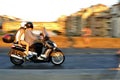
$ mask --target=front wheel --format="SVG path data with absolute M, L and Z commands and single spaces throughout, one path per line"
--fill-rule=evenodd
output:
M 59 65 L 63 63 L 65 59 L 65 58 L 64 54 L 60 51 L 56 51 L 58 52 L 53 52 L 51 55 L 51 62 L 55 65 Z

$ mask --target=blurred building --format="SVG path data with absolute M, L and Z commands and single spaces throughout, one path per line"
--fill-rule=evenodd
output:
M 92 32 L 92 36 L 99 37 L 111 37 L 111 29 L 110 24 L 111 14 L 110 16 L 109 11 L 110 10 L 98 13 L 93 13 L 87 20 L 88 25 L 91 27 Z
M 112 37 L 120 37 L 120 3 L 116 4 L 111 7 L 111 12 L 110 12 L 112 16 L 111 21 L 112 35 Z
M 62 15 L 58 18 L 57 22 L 60 28 L 60 30 L 63 34 L 63 35 L 67 34 L 65 32 L 66 28 L 65 25 L 67 17 L 66 15 Z
M 72 15 L 67 17 L 65 27 L 66 25 L 66 35 L 71 36 L 80 36 L 81 24 L 80 26 L 81 22 L 81 17 L 76 15 Z
M 61 26 L 60 28 L 57 22 L 33 22 L 34 26 L 35 31 L 36 30 L 40 30 L 43 29 L 44 26 L 46 29 L 51 31 L 54 30 L 60 31 L 61 30 Z M 6 21 L 8 22 L 4 22 L 2 25 L 3 29 L 2 27 L 3 31 L 7 31 L 18 30 L 20 26 L 21 21 L 16 21 L 12 22 L 10 21 Z
M 92 32 L 92 36 L 104 37 L 108 37 L 111 36 L 111 32 L 110 21 L 111 16 L 109 10 L 110 9 L 106 6 L 102 4 L 97 4 L 99 5 L 90 6 L 92 7 L 82 9 L 79 11 L 75 13 L 74 13 L 67 17 L 66 22 L 66 33 L 67 35 L 76 36 L 80 36 L 81 34 L 81 29 L 85 27 L 85 26 L 89 26 L 92 30 L 93 34 Z
M 4 28 L 2 26 L 4 22 L 11 22 L 18 21 L 22 21 L 20 20 L 22 19 L 18 18 L 12 16 L 2 15 L 0 17 L 0 29 Z

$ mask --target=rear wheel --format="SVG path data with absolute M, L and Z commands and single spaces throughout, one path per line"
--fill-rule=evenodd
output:
M 12 57 L 10 57 L 11 62 L 15 65 L 22 65 L 24 62 L 25 61 Z
M 23 60 L 15 58 L 16 57 L 11 57 L 10 55 L 10 61 L 15 65 L 21 65 L 25 62 Z M 10 50 L 9 55 L 13 54 L 17 56 L 21 56 L 16 54 L 14 54 L 18 51 L 11 49 L 11 52 Z
M 51 62 L 55 65 L 60 65 L 64 62 L 65 58 L 64 54 L 60 51 L 56 52 L 53 52 L 51 55 Z

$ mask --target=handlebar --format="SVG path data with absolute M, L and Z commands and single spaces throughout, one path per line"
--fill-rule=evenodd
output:
M 45 42 L 47 40 L 49 40 L 49 38 L 50 37 L 46 36 L 44 38 Z

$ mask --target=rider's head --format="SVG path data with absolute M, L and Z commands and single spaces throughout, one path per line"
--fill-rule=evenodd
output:
M 27 27 L 25 28 L 32 28 L 33 30 L 33 23 L 31 22 L 27 22 L 25 26 Z
M 26 25 L 25 27 L 26 23 L 27 22 L 21 22 L 20 25 L 21 28 L 26 28 Z

